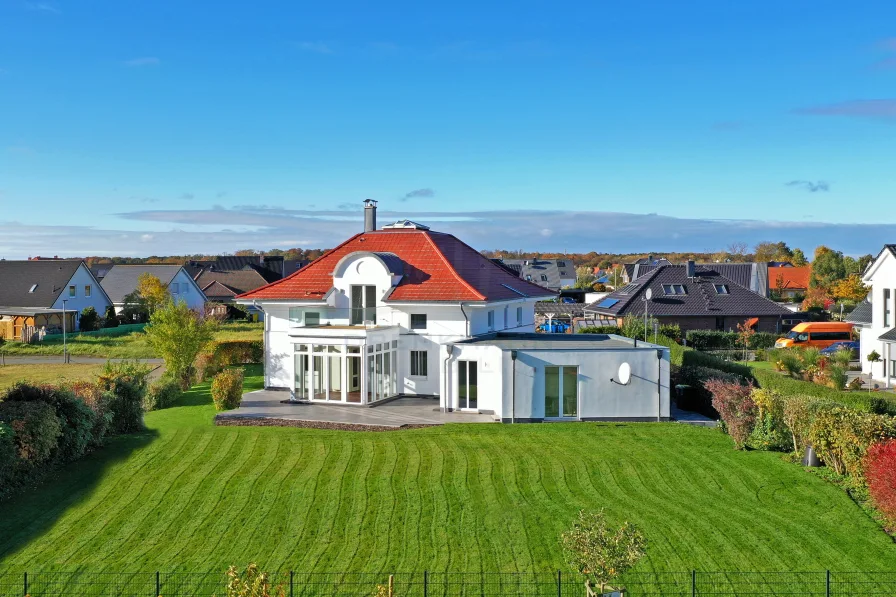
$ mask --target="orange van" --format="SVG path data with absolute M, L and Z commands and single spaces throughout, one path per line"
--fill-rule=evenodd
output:
M 825 348 L 837 342 L 848 341 L 852 340 L 853 324 L 842 322 L 805 322 L 797 325 L 785 336 L 776 341 L 775 348 L 801 347 L 815 347 L 821 349 Z

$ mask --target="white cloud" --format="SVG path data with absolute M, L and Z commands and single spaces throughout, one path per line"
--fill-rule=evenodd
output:
M 144 234 L 140 236 L 141 243 L 142 242 L 150 242 L 154 240 L 155 236 L 151 234 Z

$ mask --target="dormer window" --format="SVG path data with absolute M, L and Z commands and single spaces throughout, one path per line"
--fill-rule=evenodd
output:
M 729 288 L 727 285 L 723 284 L 714 284 L 714 287 L 717 294 L 722 295 L 728 295 L 729 293 Z
M 353 285 L 351 288 L 351 312 L 350 325 L 363 325 L 365 321 L 376 322 L 376 286 L 372 285 Z

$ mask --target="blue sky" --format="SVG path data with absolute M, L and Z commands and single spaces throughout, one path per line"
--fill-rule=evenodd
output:
M 475 246 L 580 251 L 717 250 L 732 241 L 784 240 L 808 248 L 823 242 L 853 253 L 875 252 L 896 236 L 896 3 L 834 1 L 494 3 L 199 2 L 35 1 L 1 0 L 0 5 L 0 227 L 0 256 L 214 252 L 250 247 L 331 246 L 358 228 L 360 200 L 380 199 L 381 219 L 406 215 L 449 230 Z

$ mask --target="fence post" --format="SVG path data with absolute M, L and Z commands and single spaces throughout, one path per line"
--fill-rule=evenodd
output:
M 290 570 L 289 575 L 289 597 L 293 597 L 294 585 L 294 571 Z
M 24 577 L 23 592 L 23 597 L 27 597 L 28 593 L 28 576 L 27 572 L 23 572 Z
M 831 597 L 831 574 L 830 570 L 826 570 L 826 597 Z
M 425 570 L 424 571 L 423 593 L 424 597 L 428 597 L 428 572 L 429 571 Z
M 161 595 L 161 591 L 160 572 L 156 570 L 155 577 L 155 597 L 160 597 Z
M 558 569 L 557 574 L 557 595 L 558 597 L 562 597 L 562 574 L 561 570 Z
M 697 593 L 696 586 L 696 578 L 697 574 L 696 570 L 692 570 L 691 581 L 691 591 L 692 597 L 696 597 Z

